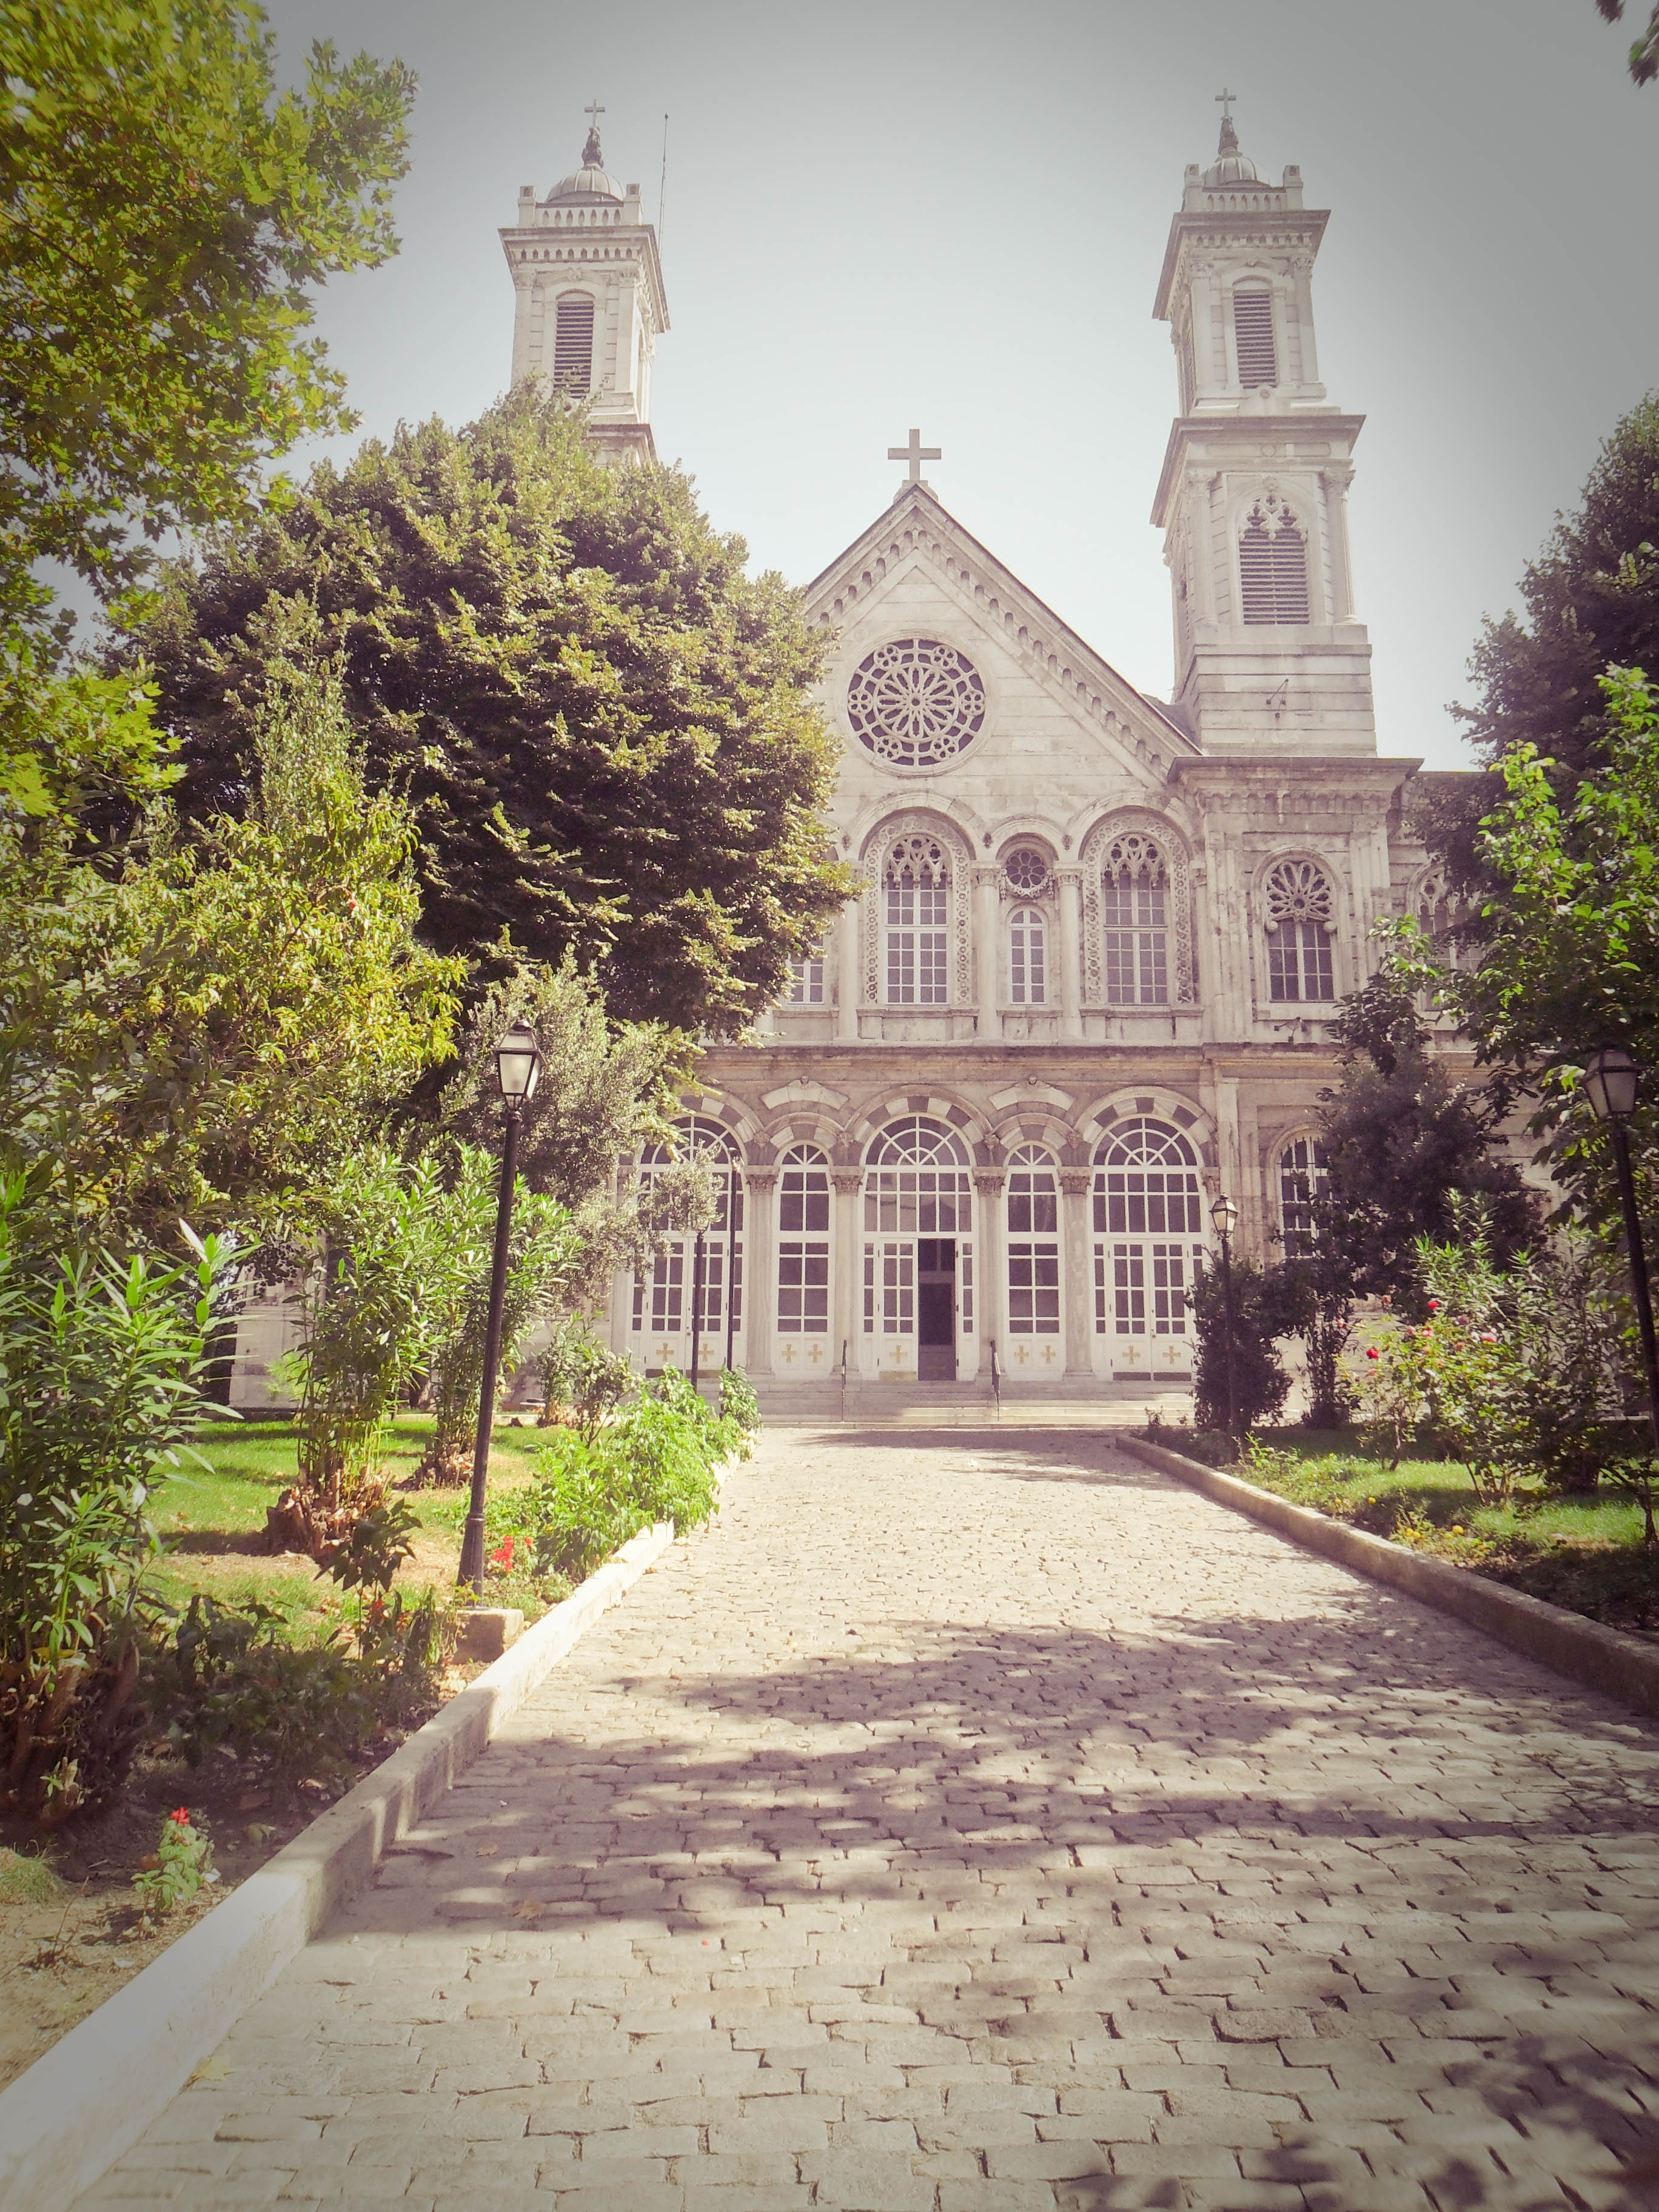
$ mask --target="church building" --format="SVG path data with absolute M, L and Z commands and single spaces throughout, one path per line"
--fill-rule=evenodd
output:
M 614 1286 L 611 1340 L 646 1370 L 677 1366 L 744 1365 L 775 1410 L 830 1406 L 832 1384 L 939 1383 L 1082 1395 L 1189 1379 L 1194 1335 L 1183 1295 L 1213 1243 L 1213 1200 L 1234 1200 L 1238 1249 L 1268 1257 L 1302 1233 L 1318 1163 L 1311 1116 L 1337 1069 L 1328 1026 L 1337 1000 L 1366 979 L 1374 922 L 1441 902 L 1407 802 L 1417 762 L 1378 754 L 1366 630 L 1354 605 L 1345 505 L 1363 418 L 1343 411 L 1320 379 L 1311 280 L 1328 211 L 1307 208 L 1298 168 L 1264 179 L 1224 112 L 1217 159 L 1187 169 L 1152 305 L 1171 335 L 1177 406 L 1152 504 L 1172 589 L 1174 675 L 1167 702 L 1138 692 L 945 508 L 922 472 L 939 454 L 910 430 L 896 496 L 806 589 L 810 615 L 834 641 L 821 701 L 843 744 L 830 830 L 863 886 L 752 1041 L 708 1049 L 678 1146 L 711 1152 L 727 1188 L 714 1227 Z M 591 393 L 595 435 L 620 457 L 651 458 L 651 362 L 668 316 L 654 234 L 638 199 L 605 173 L 595 132 L 581 167 L 539 203 L 527 189 L 502 241 L 518 295 L 513 370 Z

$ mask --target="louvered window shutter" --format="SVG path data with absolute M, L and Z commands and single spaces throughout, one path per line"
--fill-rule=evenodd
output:
M 594 317 L 592 299 L 584 296 L 562 298 L 557 306 L 555 346 L 554 382 L 560 388 L 584 393 L 591 388 Z
M 1234 323 L 1239 382 L 1245 390 L 1278 383 L 1270 290 L 1263 287 L 1243 287 L 1233 293 Z
M 1246 624 L 1306 624 L 1310 620 L 1305 544 L 1301 533 L 1287 519 L 1276 532 L 1269 532 L 1259 511 L 1251 516 L 1240 540 L 1240 577 L 1243 619 Z

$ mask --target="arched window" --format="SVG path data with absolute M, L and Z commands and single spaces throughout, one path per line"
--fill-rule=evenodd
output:
M 1187 1338 L 1189 1330 L 1185 1294 L 1201 1256 L 1203 1227 L 1198 1164 L 1192 1145 L 1176 1128 L 1144 1115 L 1126 1121 L 1111 1130 L 1097 1150 L 1093 1199 L 1096 1332 L 1140 1346 L 1150 1338 Z
M 554 356 L 554 383 L 558 389 L 585 394 L 591 387 L 593 349 L 594 302 L 590 295 L 568 295 L 557 301 Z
M 718 1122 L 695 1115 L 675 1123 L 673 1143 L 652 1145 L 642 1155 L 637 1173 L 643 1196 L 663 1168 L 696 1158 L 708 1158 L 714 1173 L 717 1211 L 703 1233 L 702 1297 L 697 1322 L 704 1335 L 724 1340 L 729 1320 L 733 1329 L 741 1325 L 744 1191 L 738 1149 L 729 1133 Z M 635 1273 L 631 1321 L 632 1333 L 658 1340 L 665 1360 L 683 1361 L 691 1326 L 696 1238 L 694 1234 L 676 1234 L 665 1239 L 647 1274 Z
M 1264 283 L 1242 283 L 1233 291 L 1233 316 L 1239 383 L 1245 390 L 1273 386 L 1278 382 L 1271 289 Z
M 1010 999 L 1013 1005 L 1041 1005 L 1046 1003 L 1046 933 L 1044 919 L 1039 909 L 1024 907 L 1017 908 L 1010 920 L 1009 953 Z
M 778 1200 L 778 1261 L 777 1329 L 783 1334 L 827 1334 L 830 1324 L 830 1198 L 828 1164 L 822 1152 L 809 1146 L 798 1146 L 786 1152 L 781 1167 Z
M 1310 619 L 1305 541 L 1294 513 L 1273 495 L 1267 494 L 1253 507 L 1239 544 L 1242 617 L 1245 624 L 1306 624 Z
M 1106 1000 L 1112 1004 L 1166 1004 L 1169 1000 L 1168 907 L 1169 871 L 1163 851 L 1152 838 L 1136 830 L 1115 836 L 1103 854 L 1102 878 L 1102 915 L 1103 926 L 1103 978 Z
M 1329 1196 L 1329 1176 L 1325 1150 L 1316 1139 L 1305 1135 L 1291 1139 L 1279 1156 L 1279 1203 L 1284 1248 L 1287 1257 L 1310 1253 L 1316 1237 L 1316 1205 Z
M 1266 922 L 1269 951 L 1269 997 L 1276 1002 L 1328 1001 L 1334 998 L 1333 940 L 1336 925 L 1331 884 L 1316 862 L 1287 859 L 1273 865 L 1266 879 Z
M 1054 1161 L 1042 1147 L 1029 1146 L 1018 1148 L 1010 1158 L 1007 1189 L 1008 1326 L 1012 1335 L 1057 1335 L 1060 1329 L 1060 1272 L 1058 1236 L 1058 1188 Z
M 895 1006 L 945 1006 L 949 1000 L 950 872 L 945 849 L 937 840 L 920 833 L 899 839 L 889 848 L 884 869 L 886 1003 Z

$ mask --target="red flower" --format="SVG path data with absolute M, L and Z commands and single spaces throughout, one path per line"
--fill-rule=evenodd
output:
M 490 1562 L 507 1570 L 512 1567 L 515 1540 L 509 1535 L 496 1551 L 489 1554 Z
M 1374 1346 L 1367 1349 L 1366 1357 L 1371 1360 L 1378 1360 L 1380 1357 L 1379 1350 Z
M 173 1822 L 183 1825 L 189 1825 L 190 1816 L 187 1808 L 181 1807 L 173 1810 L 168 1816 Z
M 1431 1299 L 1427 1302 L 1427 1310 L 1431 1312 L 1437 1312 L 1440 1309 L 1440 1301 Z

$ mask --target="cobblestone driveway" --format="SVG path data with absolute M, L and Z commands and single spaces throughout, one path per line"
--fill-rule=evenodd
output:
M 1613 2159 L 1658 2148 L 1659 1734 L 1467 1629 L 1312 1558 L 1086 1435 L 960 1431 L 845 1437 L 777 1432 L 734 1478 L 718 1528 L 678 1548 L 583 1643 L 380 1881 L 246 2015 L 212 2066 L 84 2203 L 379 2204 L 540 2212 L 1029 2211 L 1124 2207 L 1532 2208 L 1630 2203 L 1606 2176 Z

